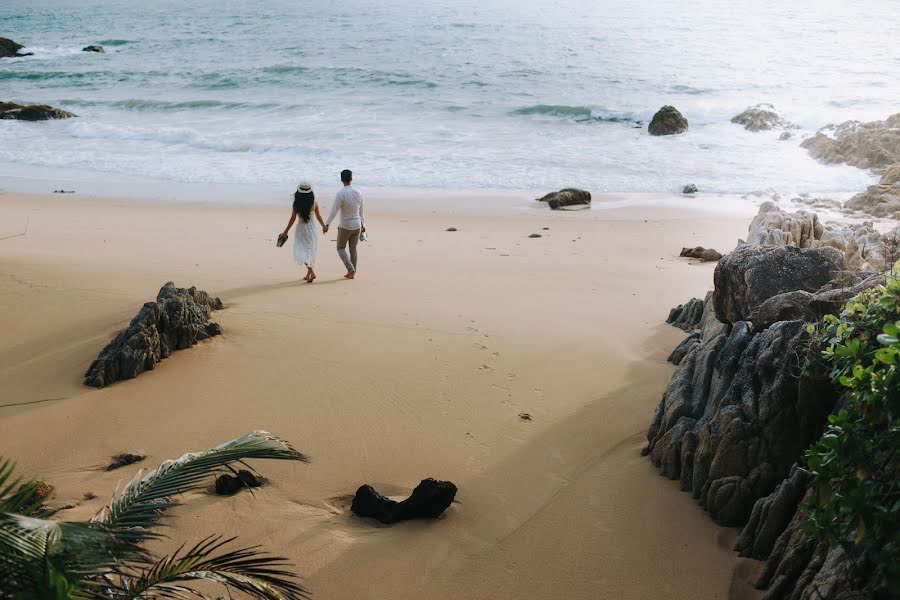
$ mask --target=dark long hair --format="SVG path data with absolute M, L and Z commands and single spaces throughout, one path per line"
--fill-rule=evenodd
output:
M 314 194 L 311 190 L 309 192 L 303 193 L 299 191 L 295 192 L 294 197 L 293 208 L 298 214 L 303 222 L 307 223 L 310 221 L 312 209 L 315 201 Z

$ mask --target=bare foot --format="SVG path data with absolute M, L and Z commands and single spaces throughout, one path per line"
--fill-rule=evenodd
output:
M 354 279 L 355 277 L 355 271 L 349 271 L 344 277 L 347 279 Z

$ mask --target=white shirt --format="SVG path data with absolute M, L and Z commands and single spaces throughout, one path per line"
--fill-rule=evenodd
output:
M 326 225 L 330 225 L 337 214 L 339 209 L 341 213 L 339 227 L 348 230 L 356 230 L 364 226 L 363 200 L 361 194 L 355 189 L 350 186 L 344 186 L 337 194 L 331 209 L 329 217 L 326 221 Z

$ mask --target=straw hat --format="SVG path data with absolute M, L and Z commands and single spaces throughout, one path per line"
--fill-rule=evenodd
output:
M 304 180 L 299 183 L 297 187 L 297 191 L 301 193 L 310 193 L 312 190 L 311 184 L 308 181 Z

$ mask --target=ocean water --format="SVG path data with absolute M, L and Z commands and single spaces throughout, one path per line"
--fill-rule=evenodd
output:
M 50 174 L 73 169 L 102 179 L 112 174 L 183 183 L 294 185 L 298 179 L 333 183 L 340 168 L 352 168 L 364 186 L 545 191 L 574 184 L 598 192 L 671 192 L 692 181 L 708 192 L 741 193 L 760 191 L 824 193 L 858 191 L 873 181 L 872 175 L 852 167 L 818 165 L 797 144 L 821 126 L 850 119 L 877 120 L 900 110 L 900 4 L 891 0 L 790 2 L 525 0 L 269 0 L 264 2 L 142 0 L 4 0 L 0 5 L 0 34 L 25 44 L 34 57 L 0 60 L 0 100 L 51 104 L 77 113 L 78 119 L 38 123 L 0 121 L 0 185 L 12 184 L 19 172 Z M 778 141 L 780 131 L 749 133 L 728 120 L 746 107 L 763 102 L 774 104 L 779 113 L 800 127 L 792 140 Z M 658 138 L 648 136 L 645 125 L 662 104 L 676 105 L 691 122 L 686 135 Z M 104 45 L 106 54 L 80 52 L 88 44 Z

